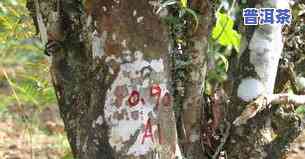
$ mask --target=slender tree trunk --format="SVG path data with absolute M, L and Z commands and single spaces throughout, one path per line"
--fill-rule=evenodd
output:
M 284 149 L 284 145 L 285 145 L 294 138 L 298 131 L 296 128 L 297 122 L 286 117 L 288 116 L 278 115 L 282 113 L 276 113 L 276 109 L 267 109 L 248 121 L 244 119 L 252 115 L 251 113 L 258 108 L 253 105 L 251 112 L 251 107 L 246 108 L 249 111 L 245 111 L 245 107 L 254 100 L 261 105 L 266 98 L 262 98 L 261 96 L 268 96 L 273 94 L 279 59 L 281 55 L 283 47 L 282 36 L 282 25 L 261 25 L 256 27 L 253 26 L 244 28 L 244 34 L 241 46 L 241 53 L 239 63 L 238 75 L 234 84 L 233 94 L 233 98 L 230 105 L 229 114 L 230 121 L 234 121 L 235 126 L 233 128 L 230 139 L 227 144 L 226 150 L 227 150 L 229 159 L 242 159 L 251 158 L 255 159 L 272 158 L 279 158 Z M 249 7 L 279 8 L 288 7 L 288 1 L 284 0 L 272 0 L 268 1 L 255 1 L 249 2 Z
M 205 88 L 205 83 L 207 64 L 207 58 L 208 40 L 210 32 L 213 22 L 214 18 L 213 9 L 209 1 L 201 1 L 195 0 L 191 2 L 191 8 L 198 12 L 198 17 L 199 21 L 197 30 L 194 31 L 190 25 L 189 30 L 186 36 L 188 45 L 185 49 L 184 53 L 187 57 L 189 65 L 186 67 L 186 71 L 184 83 L 184 93 L 182 98 L 182 112 L 181 110 L 182 118 L 182 124 L 183 130 L 181 139 L 181 143 L 185 157 L 189 159 L 203 159 L 207 157 L 204 151 L 204 147 L 202 144 L 202 128 L 208 126 L 202 123 L 204 119 L 204 106 L 203 106 L 205 102 L 203 96 Z
M 173 43 L 169 36 L 168 26 L 161 20 L 161 16 L 166 16 L 170 12 L 165 8 L 157 15 L 156 11 L 160 6 L 160 1 L 130 0 L 87 0 L 83 1 L 69 0 L 28 0 L 28 7 L 36 19 L 43 40 L 54 43 L 51 56 L 52 60 L 51 73 L 61 113 L 69 141 L 75 158 L 86 159 L 134 159 L 138 158 L 145 159 L 165 159 L 182 158 L 177 134 L 176 123 L 173 106 L 176 100 L 173 95 L 173 80 L 171 55 Z M 200 19 L 197 34 L 190 36 L 189 58 L 194 63 L 188 67 L 191 77 L 188 81 L 190 87 L 186 89 L 186 98 L 183 104 L 186 108 L 183 112 L 183 122 L 186 127 L 187 145 L 183 144 L 187 155 L 200 159 L 203 155 L 201 147 L 196 146 L 200 143 L 200 125 L 202 100 L 200 98 L 202 94 L 202 88 L 205 76 L 205 55 L 207 47 L 207 41 L 209 17 L 202 18 L 210 11 L 200 12 Z M 194 1 L 193 7 L 201 11 L 209 6 L 206 1 L 200 2 Z M 194 97 L 196 101 L 191 101 Z

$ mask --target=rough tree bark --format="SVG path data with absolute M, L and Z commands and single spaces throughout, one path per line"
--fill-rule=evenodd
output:
M 189 21 L 186 25 L 187 29 L 183 34 L 186 44 L 183 48 L 182 54 L 177 55 L 175 43 L 170 35 L 169 26 L 163 22 L 162 17 L 175 14 L 165 8 L 156 14 L 161 1 L 135 0 L 28 0 L 28 7 L 36 21 L 43 41 L 49 41 L 53 46 L 51 72 L 61 114 L 72 150 L 75 158 L 84 159 L 169 159 L 186 157 L 190 159 L 201 159 L 206 158 L 204 151 L 202 132 L 209 125 L 204 125 L 203 95 L 206 66 L 206 53 L 210 27 L 213 21 L 213 13 L 207 0 L 201 1 L 195 0 L 189 1 L 189 7 L 198 13 L 199 22 L 197 30 L 193 30 L 194 22 Z M 256 27 L 246 27 L 242 44 L 237 77 L 234 84 L 232 99 L 228 111 L 224 116 L 231 122 L 236 124 L 231 131 L 231 136 L 225 147 L 229 159 L 264 158 L 278 158 L 283 147 L 296 133 L 298 126 L 294 120 L 288 122 L 282 114 L 278 115 L 264 111 L 243 125 L 237 117 L 244 111 L 244 107 L 250 103 L 266 104 L 264 94 L 271 98 L 276 102 L 292 102 L 286 99 L 287 94 L 273 95 L 278 62 L 282 51 L 281 25 L 265 25 Z M 288 5 L 286 0 L 272 0 L 268 1 L 248 1 L 250 7 L 282 7 Z M 178 60 L 184 64 L 182 71 L 175 68 Z M 304 102 L 303 98 L 296 98 L 298 102 Z M 174 112 L 175 108 L 180 107 L 179 112 Z M 178 77 L 176 73 L 182 74 L 182 78 Z M 221 148 L 215 152 L 220 153 Z
M 182 109 L 181 116 L 183 131 L 179 134 L 183 134 L 180 139 L 181 147 L 182 145 L 183 154 L 186 158 L 193 159 L 203 159 L 207 157 L 202 146 L 202 131 L 203 127 L 207 126 L 206 123 L 202 123 L 205 115 L 203 106 L 206 101 L 203 100 L 205 77 L 206 79 L 207 60 L 206 53 L 207 51 L 209 34 L 213 24 L 214 16 L 213 9 L 211 3 L 213 3 L 208 1 L 192 0 L 190 7 L 195 11 L 197 11 L 199 20 L 198 27 L 194 32 L 193 27 L 188 25 L 188 31 L 185 35 L 187 39 L 187 45 L 183 52 L 187 57 L 189 65 L 188 64 L 186 68 L 185 79 L 183 82 L 184 89 L 184 93 L 182 97 L 175 97 L 182 99 Z
M 231 136 L 226 146 L 226 150 L 230 159 L 243 159 L 247 158 L 260 159 L 266 158 L 270 159 L 275 158 L 279 158 L 284 151 L 287 145 L 298 133 L 299 129 L 298 120 L 293 116 L 286 115 L 278 109 L 268 109 L 268 105 L 271 103 L 275 104 L 279 102 L 289 102 L 287 94 L 273 94 L 274 90 L 279 60 L 283 49 L 282 34 L 282 25 L 260 25 L 258 26 L 244 27 L 243 34 L 244 34 L 241 46 L 238 71 L 233 90 L 231 102 L 228 115 L 230 119 L 235 125 L 231 132 Z M 289 8 L 288 1 L 284 0 L 271 0 L 267 1 L 253 1 L 249 2 L 247 7 L 268 8 Z M 302 102 L 302 95 L 296 99 Z M 260 111 L 262 112 L 255 114 Z
M 207 1 L 192 1 L 192 8 L 196 9 L 200 16 L 199 26 L 195 34 L 189 35 L 187 55 L 192 62 L 187 68 L 190 76 L 187 82 L 182 118 L 186 131 L 185 142 L 178 143 L 176 124 L 173 106 L 176 100 L 173 94 L 172 66 L 171 55 L 173 43 L 169 36 L 168 26 L 162 22 L 161 17 L 170 14 L 167 9 L 163 9 L 158 16 L 155 11 L 160 7 L 160 1 L 136 0 L 28 0 L 28 7 L 37 21 L 43 41 L 48 41 L 55 45 L 52 55 L 51 73 L 61 113 L 69 141 L 75 158 L 86 159 L 121 159 L 134 159 L 138 158 L 145 159 L 169 159 L 182 157 L 179 144 L 181 144 L 186 155 L 191 158 L 203 158 L 203 153 L 201 147 L 197 146 L 200 142 L 200 121 L 202 114 L 202 89 L 205 76 L 205 54 L 207 47 L 207 40 L 211 19 Z

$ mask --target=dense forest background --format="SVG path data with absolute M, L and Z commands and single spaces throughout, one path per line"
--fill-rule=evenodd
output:
M 63 123 L 59 115 L 55 94 L 49 73 L 50 57 L 45 55 L 45 44 L 40 39 L 39 33 L 35 27 L 32 17 L 26 5 L 26 0 L 2 0 L 0 3 L 0 117 L 0 158 L 9 159 L 72 159 L 71 151 L 65 133 Z M 239 53 L 241 40 L 240 25 L 242 23 L 241 12 L 243 1 L 227 0 L 219 1 L 215 0 L 216 19 L 209 40 L 207 72 L 205 92 L 205 96 L 213 96 L 216 90 L 224 91 L 223 96 L 227 93 L 230 81 L 235 68 L 231 64 L 234 59 Z M 284 49 L 279 68 L 279 77 L 290 73 L 285 69 L 293 63 L 293 72 L 296 77 L 304 77 L 305 73 L 305 1 L 293 1 L 291 4 L 292 8 L 293 19 L 290 26 L 285 26 L 283 30 L 284 38 Z M 282 85 L 274 91 L 280 90 L 280 92 L 295 92 L 295 88 L 301 94 L 305 94 L 305 78 L 298 78 L 294 83 L 290 81 Z M 299 136 L 291 146 L 287 145 L 287 152 L 291 152 L 291 156 L 299 155 L 305 157 L 305 152 L 301 151 L 305 149 L 305 137 Z M 292 113 L 302 120 L 304 120 L 305 112 L 305 104 L 294 108 L 290 104 L 288 109 L 293 109 Z M 195 12 L 190 9 L 185 10 L 193 20 L 194 26 L 199 22 Z M 179 33 L 181 26 L 176 26 L 175 30 Z M 183 39 L 177 38 L 177 41 L 183 45 Z M 172 19 L 172 23 L 180 24 L 173 19 Z M 169 4 L 174 1 L 168 1 L 168 6 Z

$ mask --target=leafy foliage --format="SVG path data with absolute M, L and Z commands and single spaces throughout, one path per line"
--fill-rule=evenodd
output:
M 303 118 L 305 114 L 305 106 L 303 105 L 301 106 L 300 106 L 295 110 L 297 114 L 301 115 Z
M 212 37 L 220 43 L 221 45 L 226 46 L 233 46 L 237 52 L 239 51 L 240 41 L 241 37 L 239 33 L 233 29 L 234 23 L 233 19 L 228 15 L 223 13 L 217 12 L 216 16 L 217 18 L 216 25 L 213 29 L 212 33 Z
M 19 104 L 26 105 L 30 104 L 31 105 L 42 106 L 48 104 L 54 103 L 55 101 L 54 91 L 49 82 L 48 69 L 48 63 L 42 53 L 43 47 L 35 33 L 35 29 L 33 26 L 32 21 L 25 6 L 25 0 L 5 0 L 0 2 L 0 50 L 1 54 L 0 55 L 1 59 L 0 66 L 1 70 L 0 77 L 1 81 L 7 89 L 11 90 L 16 93 L 10 96 L 14 98 L 7 98 L 12 102 L 13 99 L 18 99 Z M 0 105 L 4 106 L 8 104 L 8 101 L 4 102 L 0 102 Z M 6 98 L 6 96 L 0 96 L 0 98 Z
M 180 6 L 183 8 L 187 8 L 187 4 L 188 0 L 180 0 Z
M 176 18 L 175 22 L 174 23 L 178 25 L 183 21 L 187 19 L 185 18 L 190 15 L 193 19 L 195 23 L 194 31 L 195 30 L 199 27 L 198 26 L 199 20 L 196 12 L 190 8 L 188 6 L 188 1 L 186 0 L 181 0 L 178 2 L 175 0 L 168 0 L 166 1 L 162 1 L 162 2 L 157 12 L 158 13 L 163 9 L 167 7 L 172 6 L 178 8 L 179 16 L 177 17 L 170 17 L 172 18 Z M 169 20 L 167 16 L 165 19 Z
M 15 122 L 19 122 L 27 127 L 37 129 L 37 131 L 27 130 L 29 134 L 35 133 L 33 139 L 38 132 L 43 133 L 43 129 L 38 129 L 39 125 L 37 121 L 39 119 L 38 114 L 50 107 L 54 105 L 56 100 L 54 90 L 51 85 L 48 66 L 49 66 L 48 60 L 43 54 L 43 49 L 44 47 L 40 41 L 33 24 L 32 20 L 26 7 L 26 0 L 0 0 L 0 7 L 0 78 L 0 116 L 7 114 L 11 117 L 16 116 Z M 69 154 L 69 146 L 65 134 L 59 134 L 51 136 L 48 134 L 43 134 L 48 138 L 54 137 L 53 141 L 57 139 L 63 143 L 58 142 L 50 148 L 55 149 L 67 150 Z M 36 141 L 41 142 L 40 138 Z

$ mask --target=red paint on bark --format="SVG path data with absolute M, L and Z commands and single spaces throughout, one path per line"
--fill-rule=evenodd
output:
M 151 90 L 151 96 L 155 97 L 156 95 L 157 97 L 156 109 L 158 109 L 160 99 L 161 93 L 161 89 L 159 85 L 152 85 Z
M 139 92 L 134 90 L 135 91 L 132 91 L 130 96 L 128 100 L 128 103 L 130 108 L 135 106 L 139 103 L 140 99 L 140 95 Z
M 148 138 L 149 138 L 154 142 L 153 138 L 152 127 L 151 123 L 151 119 L 148 119 L 147 124 L 145 126 L 144 134 L 142 140 L 142 142 L 140 143 L 144 144 L 145 139 Z

